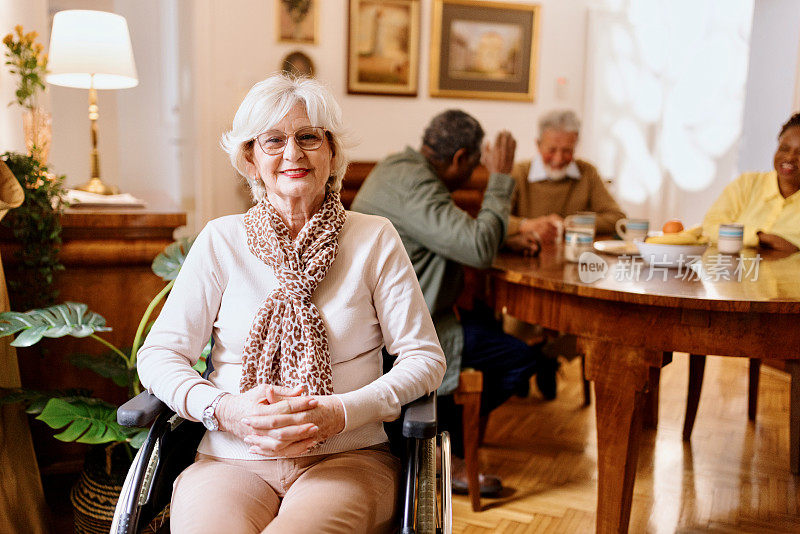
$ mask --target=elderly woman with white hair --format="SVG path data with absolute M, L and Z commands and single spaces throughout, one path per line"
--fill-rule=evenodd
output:
M 184 418 L 203 422 L 208 430 L 198 449 L 196 460 L 176 481 L 171 508 L 172 532 L 381 532 L 393 529 L 400 463 L 390 454 L 381 422 L 397 418 L 402 405 L 436 389 L 444 376 L 445 360 L 410 261 L 393 226 L 385 218 L 344 211 L 338 191 L 347 165 L 339 107 L 327 89 L 315 80 L 276 75 L 256 84 L 246 96 L 222 142 L 235 168 L 249 181 L 256 204 L 244 214 L 227 216 L 209 222 L 194 242 L 171 293 L 137 358 L 141 383 Z M 215 371 L 205 380 L 192 369 L 210 336 L 214 342 L 210 358 Z M 392 369 L 382 376 L 382 348 L 398 356 Z

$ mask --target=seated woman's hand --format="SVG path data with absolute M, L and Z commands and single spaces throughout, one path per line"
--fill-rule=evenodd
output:
M 318 441 L 316 437 L 318 429 L 314 423 L 308 421 L 307 411 L 316 408 L 318 403 L 316 398 L 308 396 L 301 396 L 304 392 L 304 387 L 289 388 L 261 384 L 242 394 L 224 396 L 217 409 L 221 430 L 232 433 L 242 439 L 251 446 L 250 452 L 271 456 L 286 456 L 295 455 L 306 451 Z
M 244 440 L 252 446 L 251 452 L 272 456 L 290 456 L 304 453 L 317 444 L 342 431 L 345 425 L 344 409 L 342 403 L 335 396 L 316 396 L 287 399 L 279 402 L 277 406 L 286 402 L 293 413 L 278 417 L 268 415 L 246 418 L 252 431 Z M 306 400 L 314 402 L 299 404 L 299 400 Z M 273 424 L 287 425 L 274 428 Z
M 317 401 L 316 406 L 307 410 L 305 414 L 306 420 L 312 423 L 319 429 L 316 436 L 317 441 L 321 442 L 342 431 L 345 426 L 345 417 L 344 408 L 342 402 L 334 396 L 328 395 L 326 396 L 317 396 L 311 397 Z

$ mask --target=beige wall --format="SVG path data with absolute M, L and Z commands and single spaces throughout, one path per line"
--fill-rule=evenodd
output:
M 376 160 L 408 144 L 417 147 L 422 129 L 432 115 L 447 108 L 460 107 L 477 116 L 491 136 L 502 128 L 509 128 L 518 140 L 518 158 L 530 158 L 534 152 L 535 123 L 539 114 L 554 107 L 573 107 L 584 116 L 586 97 L 587 20 L 589 8 L 606 5 L 602 0 L 542 0 L 536 98 L 534 103 L 430 98 L 428 94 L 432 0 L 421 0 L 421 41 L 419 95 L 413 98 L 348 95 L 346 91 L 347 0 L 320 1 L 319 44 L 311 46 L 287 44 L 275 41 L 274 0 L 0 0 L 0 32 L 7 32 L 18 22 L 49 37 L 49 18 L 59 9 L 85 8 L 114 11 L 128 18 L 140 80 L 138 88 L 99 92 L 101 169 L 106 180 L 150 201 L 164 201 L 185 209 L 190 215 L 190 232 L 197 232 L 208 219 L 247 209 L 249 197 L 218 144 L 221 133 L 229 126 L 237 106 L 251 85 L 277 69 L 285 53 L 299 48 L 314 60 L 319 78 L 331 87 L 343 108 L 346 122 L 357 142 L 352 152 L 353 160 Z M 54 124 L 51 164 L 57 172 L 67 174 L 67 185 L 81 184 L 89 173 L 89 144 L 86 91 L 52 86 L 48 93 Z M 3 72 L 0 81 L 0 149 L 22 150 L 20 111 L 4 105 L 13 95 L 13 80 Z M 757 8 L 791 4 L 783 0 L 761 0 Z M 685 203 L 697 218 L 702 210 L 692 197 Z M 710 202 L 719 192 L 706 190 L 698 202 Z M 567 79 L 566 91 L 556 91 L 557 78 Z M 759 88 L 748 83 L 748 102 Z M 591 151 L 591 140 L 585 140 L 585 153 Z M 754 132 L 755 125 L 746 123 L 745 131 Z M 794 77 L 784 77 L 791 85 Z
M 742 140 L 738 155 L 738 172 L 773 170 L 773 158 L 777 145 L 777 135 L 782 124 L 786 122 L 792 113 L 800 110 L 800 102 L 798 98 L 798 47 L 800 43 L 800 3 L 793 0 L 758 0 L 755 4 L 750 52 L 750 65 L 747 82 Z
M 24 141 L 22 127 L 22 109 L 16 105 L 8 107 L 8 103 L 13 100 L 16 87 L 16 79 L 10 75 L 5 64 L 5 57 L 3 53 L 0 78 L 0 153 L 7 151 L 24 151 Z M 0 0 L 0 39 L 12 32 L 15 25 L 21 24 L 26 33 L 33 30 L 38 31 L 45 41 L 49 34 L 49 28 L 47 20 L 47 0 Z M 42 104 L 48 105 L 48 95 L 44 95 Z M 6 46 L 0 44 L 4 53 Z
M 355 160 L 376 160 L 407 145 L 418 146 L 421 132 L 430 117 L 446 108 L 459 107 L 477 116 L 491 136 L 506 127 L 518 138 L 518 157 L 530 157 L 534 152 L 534 124 L 539 113 L 556 106 L 570 106 L 582 112 L 586 13 L 593 0 L 542 0 L 536 98 L 534 103 L 475 100 L 435 99 L 427 96 L 432 0 L 421 0 L 421 40 L 419 97 L 411 98 L 346 95 L 347 0 L 325 0 L 320 2 L 319 44 L 308 47 L 276 42 L 273 0 L 38 0 L 34 2 L 6 1 L 1 5 L 12 14 L 2 19 L 16 21 L 30 16 L 47 42 L 52 15 L 60 9 L 93 9 L 114 11 L 128 18 L 140 83 L 136 88 L 117 91 L 99 91 L 99 142 L 101 170 L 104 180 L 136 195 L 177 205 L 190 212 L 191 231 L 196 231 L 210 218 L 245 210 L 250 200 L 218 144 L 220 134 L 229 126 L 238 105 L 250 86 L 278 68 L 285 53 L 300 48 L 314 60 L 319 78 L 331 87 L 343 108 L 345 120 L 357 143 L 351 154 Z M 50 86 L 49 92 L 54 122 L 51 162 L 56 171 L 67 175 L 67 186 L 80 185 L 89 174 L 89 142 L 86 90 Z M 2 128 L 21 132 L 18 119 L 2 107 Z M 1 147 L 21 148 L 4 134 Z M 566 78 L 566 89 L 556 93 L 556 78 Z
M 218 147 L 219 135 L 229 126 L 238 105 L 251 85 L 279 67 L 282 56 L 298 47 L 314 60 L 319 78 L 330 85 L 342 106 L 347 124 L 358 142 L 352 153 L 354 159 L 379 159 L 407 144 L 417 147 L 423 128 L 431 116 L 447 108 L 460 107 L 475 115 L 491 135 L 503 128 L 510 129 L 519 141 L 518 155 L 529 158 L 534 152 L 534 125 L 538 114 L 554 106 L 571 106 L 581 111 L 585 45 L 585 18 L 589 0 L 542 0 L 536 102 L 532 104 L 482 100 L 461 100 L 430 98 L 427 94 L 432 1 L 422 0 L 420 96 L 412 98 L 346 95 L 347 0 L 328 0 L 322 1 L 319 44 L 315 46 L 298 46 L 276 42 L 274 27 L 274 4 L 260 0 L 232 0 L 225 3 L 213 0 L 197 0 L 192 5 L 194 20 L 194 85 L 197 125 L 193 146 L 197 146 L 194 172 L 198 217 L 200 221 L 246 209 L 247 197 L 236 186 L 236 178 L 225 155 Z M 557 77 L 566 77 L 569 86 L 560 99 L 556 94 Z

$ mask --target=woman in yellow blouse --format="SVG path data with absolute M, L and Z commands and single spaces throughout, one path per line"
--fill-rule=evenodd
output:
M 704 233 L 716 241 L 720 224 L 737 223 L 744 225 L 744 246 L 757 246 L 792 252 L 800 251 L 800 113 L 796 113 L 782 126 L 778 139 L 779 143 L 774 156 L 774 171 L 745 173 L 726 187 L 722 194 L 708 211 L 703 222 Z

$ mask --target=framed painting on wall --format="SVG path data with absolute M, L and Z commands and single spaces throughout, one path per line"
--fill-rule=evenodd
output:
M 472 0 L 434 0 L 432 23 L 430 82 L 430 95 L 437 97 L 474 98 L 527 101 L 534 101 L 539 17 L 539 5 L 495 2 Z
M 417 92 L 419 65 L 420 0 L 350 0 L 347 79 L 348 94 L 373 94 L 415 96 Z
M 276 12 L 276 31 L 279 42 L 289 42 L 311 44 L 317 44 L 318 8 L 319 0 L 275 0 Z

